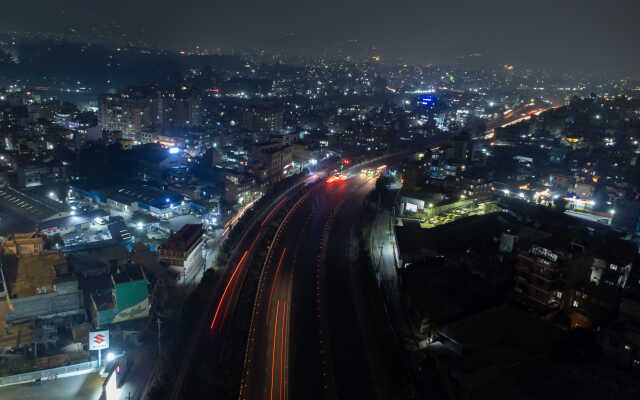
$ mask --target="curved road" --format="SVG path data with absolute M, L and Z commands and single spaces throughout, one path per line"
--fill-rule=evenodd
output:
M 375 179 L 354 176 L 345 181 L 325 182 L 318 185 L 300 200 L 283 221 L 279 234 L 274 239 L 263 268 L 263 275 L 257 292 L 239 399 L 282 400 L 290 398 L 318 399 L 346 397 L 375 398 L 375 387 L 372 383 L 369 365 L 350 289 L 349 274 L 342 250 L 351 243 L 349 226 L 358 220 L 363 199 L 375 184 Z M 335 254 L 329 254 L 325 251 L 330 225 L 334 226 L 329 247 Z

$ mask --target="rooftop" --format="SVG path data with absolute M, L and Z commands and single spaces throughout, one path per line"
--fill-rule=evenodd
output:
M 187 251 L 201 237 L 204 232 L 201 224 L 185 224 L 179 231 L 175 233 L 160 246 L 160 249 L 180 251 Z
M 428 229 L 421 228 L 419 222 L 403 221 L 404 226 L 396 226 L 396 234 L 400 253 L 404 255 L 423 255 L 430 254 L 434 255 L 463 250 L 472 247 L 483 247 L 479 245 L 495 237 L 499 237 L 509 224 L 501 218 L 499 214 L 494 213 L 481 216 L 472 216 Z
M 53 292 L 55 287 L 53 287 L 56 276 L 55 265 L 64 263 L 64 256 L 56 252 L 52 252 L 39 255 L 28 255 L 22 256 L 18 259 L 10 257 L 5 258 L 6 262 L 5 276 L 9 289 L 10 294 L 12 298 L 17 298 L 33 296 L 39 294 L 39 290 L 46 290 L 46 292 Z
M 442 335 L 459 345 L 465 355 L 469 357 L 467 367 L 479 368 L 488 364 L 494 364 L 499 361 L 493 357 L 500 357 L 510 354 L 509 358 L 513 359 L 525 356 L 534 357 L 548 349 L 550 344 L 558 332 L 551 326 L 520 311 L 508 305 L 503 305 L 473 315 L 445 326 L 441 330 Z M 496 349 L 506 349 L 518 350 L 511 353 L 495 352 Z
M 135 202 L 139 202 L 158 207 L 163 207 L 169 204 L 179 202 L 184 199 L 182 195 L 170 191 L 166 191 L 159 188 L 144 184 L 136 185 L 132 184 L 130 185 L 125 185 L 106 192 L 107 196 L 119 202 L 129 204 Z
M 125 264 L 117 267 L 117 269 L 113 275 L 113 279 L 116 284 L 133 281 L 146 280 L 146 277 L 141 266 L 137 264 Z
M 43 236 L 35 233 L 14 233 L 7 236 L 6 240 L 2 243 L 4 247 L 5 246 L 12 246 L 24 244 L 31 244 L 39 242 L 43 242 Z

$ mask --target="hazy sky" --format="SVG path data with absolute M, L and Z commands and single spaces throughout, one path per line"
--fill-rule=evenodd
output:
M 475 52 L 485 53 L 499 60 L 516 64 L 533 64 L 541 66 L 615 71 L 640 77 L 640 0 L 546 0 L 532 1 L 510 0 L 440 0 L 436 1 L 330 0 L 317 1 L 291 0 L 247 1 L 193 0 L 83 0 L 27 0 L 3 6 L 0 18 L 0 27 L 15 30 L 60 31 L 72 26 L 84 30 L 95 24 L 117 21 L 123 30 L 133 34 L 143 28 L 146 36 L 164 45 L 179 47 L 195 44 L 226 49 L 233 46 L 306 49 L 316 51 L 347 39 L 356 39 L 378 45 L 385 58 L 401 56 L 413 61 L 436 62 L 451 60 L 457 56 Z

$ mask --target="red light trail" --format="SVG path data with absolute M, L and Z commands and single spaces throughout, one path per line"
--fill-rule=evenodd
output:
M 242 257 L 236 266 L 224 290 L 219 302 L 215 313 L 210 326 L 210 329 L 213 329 L 214 325 L 215 325 L 219 315 L 222 306 L 225 302 L 228 291 L 230 286 L 236 277 L 241 265 L 242 265 L 248 254 L 246 250 Z
M 270 309 L 271 301 L 274 289 L 276 284 L 279 271 L 285 255 L 287 249 L 285 248 L 284 248 L 277 267 L 275 272 L 274 277 L 267 304 L 267 323 L 270 314 L 269 309 Z
M 276 204 L 276 205 L 269 213 L 265 218 L 261 224 L 261 228 L 267 222 L 272 215 L 280 206 L 287 198 L 288 197 L 284 197 L 280 202 Z
M 270 400 L 273 400 L 273 385 L 274 373 L 275 361 L 275 357 L 277 338 L 277 325 L 279 309 L 279 301 L 278 299 L 274 326 L 273 345 L 272 358 L 271 379 L 270 396 Z

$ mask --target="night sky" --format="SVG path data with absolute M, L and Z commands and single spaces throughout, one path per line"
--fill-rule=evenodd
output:
M 324 49 L 336 49 L 337 43 L 354 38 L 366 44 L 375 44 L 385 59 L 401 57 L 410 62 L 448 62 L 466 54 L 481 52 L 496 61 L 571 70 L 575 69 L 629 74 L 640 79 L 640 54 L 638 42 L 640 38 L 640 0 L 545 0 L 524 2 L 519 0 L 453 0 L 439 1 L 325 0 L 321 1 L 287 0 L 254 1 L 242 0 L 148 0 L 76 1 L 27 0 L 4 6 L 0 18 L 0 26 L 13 30 L 59 32 L 72 27 L 85 31 L 94 24 L 117 22 L 124 32 L 153 41 L 157 44 L 179 48 L 198 44 L 205 47 L 219 47 L 228 52 L 233 47 L 261 47 L 319 54 Z

